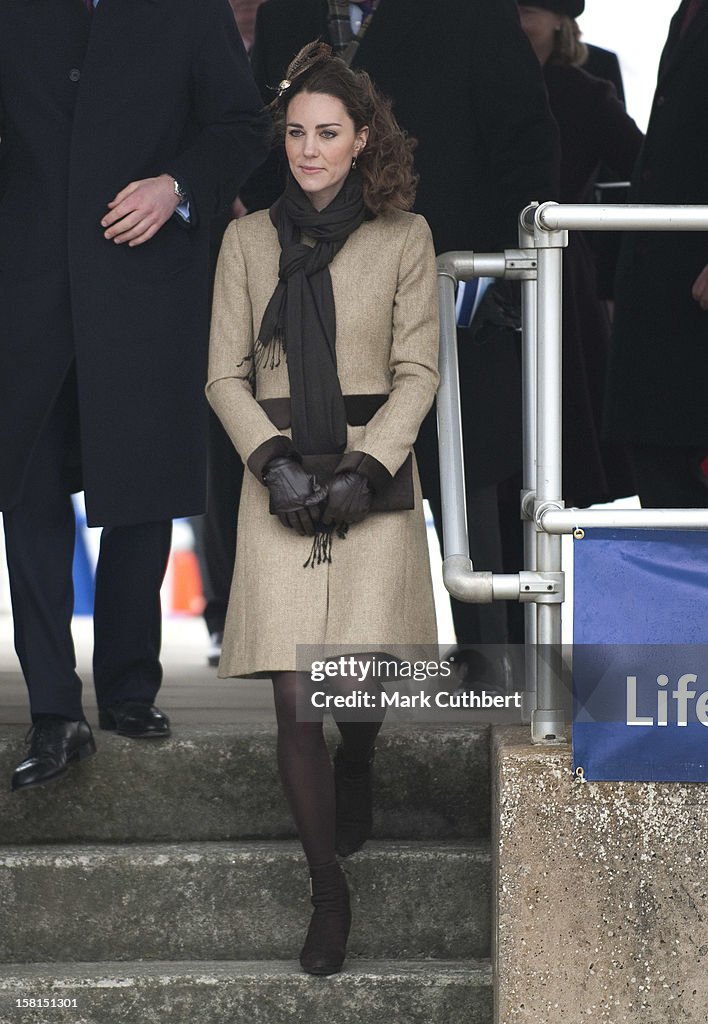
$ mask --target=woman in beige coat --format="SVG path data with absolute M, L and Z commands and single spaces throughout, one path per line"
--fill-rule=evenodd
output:
M 283 131 L 290 172 L 285 192 L 272 208 L 232 223 L 226 234 L 217 269 L 207 395 L 248 469 L 240 504 L 236 564 L 219 671 L 221 676 L 272 676 L 278 727 L 278 765 L 310 869 L 314 911 L 300 960 L 306 972 L 328 975 L 342 969 L 350 922 L 348 891 L 335 854 L 348 855 L 361 847 L 371 831 L 371 762 L 383 711 L 352 722 L 335 712 L 342 738 L 333 769 L 322 733 L 321 712 L 313 713 L 310 680 L 297 660 L 297 648 L 336 645 L 339 653 L 386 652 L 400 657 L 402 647 L 437 643 L 436 627 L 420 486 L 411 447 L 437 388 L 438 321 L 433 243 L 425 220 L 408 212 L 414 198 L 411 147 L 365 73 L 352 71 L 323 44 L 309 44 L 294 60 L 274 102 L 276 124 Z M 328 690 L 342 696 L 357 690 L 375 709 L 382 690 L 376 679 L 358 680 L 342 672 L 327 678 Z

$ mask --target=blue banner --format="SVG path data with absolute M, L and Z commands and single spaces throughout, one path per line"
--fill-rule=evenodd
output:
M 665 781 L 708 781 L 708 537 L 704 532 L 659 530 L 597 530 L 586 530 L 584 538 L 574 543 L 573 764 L 590 780 Z

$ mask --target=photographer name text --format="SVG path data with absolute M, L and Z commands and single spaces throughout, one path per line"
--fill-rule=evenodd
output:
M 343 708 L 354 709 L 379 709 L 398 708 L 402 709 L 463 708 L 488 709 L 522 708 L 522 696 L 519 692 L 507 695 L 482 690 L 478 692 L 454 692 L 442 690 L 434 694 L 421 691 L 415 694 L 407 694 L 394 691 L 390 693 L 383 691 L 377 693 L 361 690 L 354 690 L 348 694 L 334 694 L 323 691 L 315 691 L 310 698 L 313 707 L 319 709 Z

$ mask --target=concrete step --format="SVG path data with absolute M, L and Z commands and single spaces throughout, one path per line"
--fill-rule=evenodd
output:
M 297 842 L 255 842 L 238 844 L 209 844 L 0 848 L 0 961 L 202 960 L 291 959 L 300 951 L 311 912 L 306 864 Z M 490 854 L 488 844 L 396 843 L 371 843 L 344 864 L 352 894 L 353 926 L 349 947 L 351 955 L 373 958 L 464 958 L 489 956 Z
M 359 962 L 348 963 L 342 974 L 326 979 L 307 977 L 295 964 L 279 962 L 42 964 L 27 966 L 7 965 L 0 979 L 0 1024 L 35 1024 L 45 1020 L 57 1024 L 186 1024 L 192 1020 L 201 1024 L 336 1024 L 426 1024 L 440 1020 L 448 1024 L 492 1024 L 492 973 L 488 962 Z M 77 1001 L 75 1006 L 39 1009 L 16 1007 L 16 1000 L 33 998 Z
M 287 837 L 294 834 L 291 818 L 284 801 L 276 771 L 274 726 L 248 726 L 180 726 L 169 741 L 128 740 L 105 732 L 97 732 L 98 755 L 72 767 L 65 777 L 37 789 L 12 794 L 9 790 L 10 773 L 25 754 L 23 727 L 0 726 L 0 777 L 7 780 L 0 792 L 0 843 L 181 841 Z M 489 781 L 489 731 L 486 726 L 418 725 L 385 728 L 377 747 L 375 835 L 379 838 L 479 838 L 489 835 L 490 794 Z

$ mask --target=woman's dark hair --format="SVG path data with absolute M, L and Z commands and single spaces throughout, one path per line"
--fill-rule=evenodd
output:
M 408 211 L 413 205 L 418 178 L 414 173 L 412 152 L 416 144 L 399 126 L 392 112 L 390 101 L 380 94 L 365 71 L 351 69 L 341 58 L 333 56 L 331 47 L 321 42 L 312 42 L 303 47 L 290 64 L 285 78 L 278 88 L 278 95 L 271 105 L 277 139 L 282 140 L 285 134 L 288 106 L 294 96 L 303 93 L 330 95 L 340 100 L 353 122 L 357 132 L 367 125 L 369 132 L 366 145 L 357 157 L 357 167 L 361 174 L 365 206 L 376 216 L 394 208 Z

